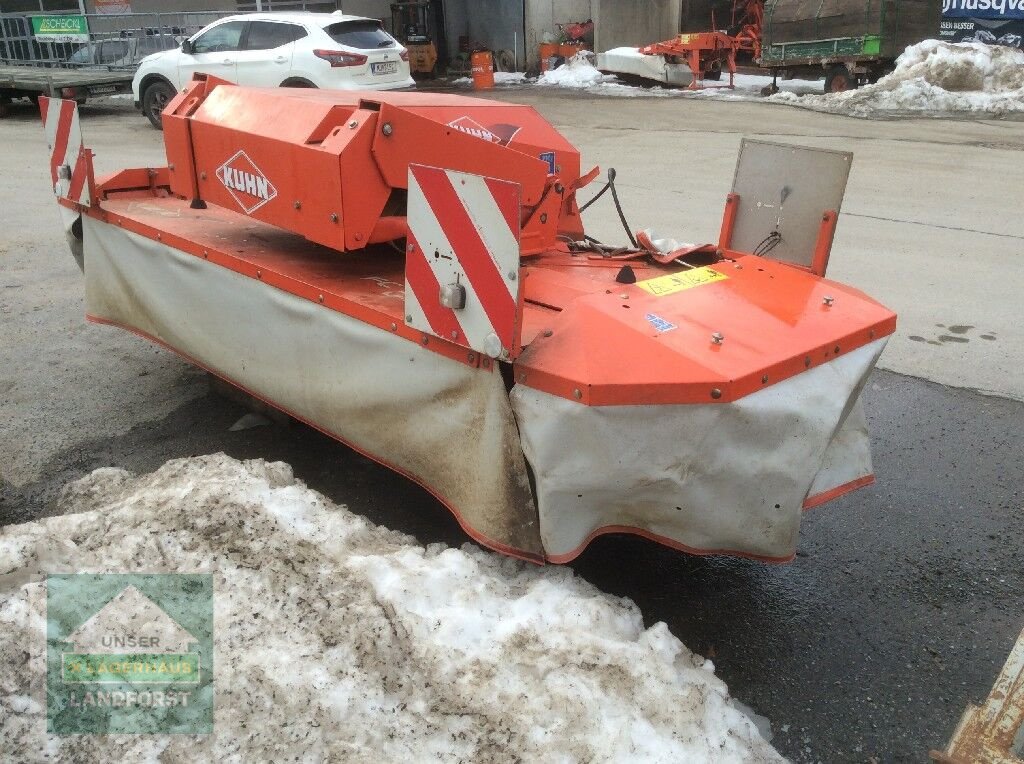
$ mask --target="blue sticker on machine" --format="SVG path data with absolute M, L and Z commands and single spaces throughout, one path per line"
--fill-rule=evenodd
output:
M 678 328 L 676 325 L 657 315 L 649 312 L 645 317 L 652 326 L 659 332 L 666 332 Z
M 555 174 L 555 152 L 544 152 L 539 155 L 539 159 L 547 163 L 548 167 L 548 174 Z

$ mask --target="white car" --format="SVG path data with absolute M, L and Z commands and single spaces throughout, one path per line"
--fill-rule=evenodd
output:
M 242 85 L 262 87 L 300 87 L 350 90 L 355 89 L 380 90 L 413 87 L 407 50 L 381 27 L 379 20 L 336 13 L 331 14 L 311 13 L 255 13 L 225 17 L 209 25 L 182 43 L 181 47 L 149 56 L 140 63 L 132 84 L 135 103 L 157 128 L 161 128 L 161 111 L 195 73 L 206 73 Z

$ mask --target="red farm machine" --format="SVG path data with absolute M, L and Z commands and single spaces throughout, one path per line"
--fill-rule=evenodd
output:
M 724 71 L 729 71 L 729 87 L 733 87 L 736 62 L 742 58 L 773 78 L 761 91 L 766 96 L 779 91 L 778 80 L 794 78 L 824 79 L 824 93 L 839 92 L 876 81 L 894 69 L 896 60 L 908 46 L 934 36 L 941 16 L 941 5 L 931 0 L 887 0 L 881 3 L 868 0 L 830 0 L 826 2 L 808 2 L 804 0 L 732 0 L 728 26 L 720 27 L 713 13 L 710 31 L 684 34 L 639 48 L 617 48 L 597 55 L 597 68 L 625 79 L 633 79 L 695 90 L 716 86 Z
M 530 107 L 447 95 L 246 88 L 198 75 L 162 114 L 167 163 L 94 177 L 74 102 L 41 98 L 52 180 L 73 252 L 83 267 L 87 317 L 148 339 L 425 486 L 454 514 L 469 535 L 491 549 L 537 562 L 569 562 L 602 532 L 635 533 L 688 552 L 732 554 L 779 562 L 794 558 L 802 512 L 873 480 L 861 389 L 895 325 L 895 314 L 858 291 L 824 278 L 850 154 L 746 141 L 716 244 L 686 244 L 627 229 L 629 244 L 607 246 L 586 235 L 578 196 L 599 174 L 582 170 L 580 153 Z M 604 189 L 618 202 L 611 172 Z
M 764 16 L 764 0 L 733 0 L 728 27 L 718 27 L 718 17 L 712 12 L 712 31 L 682 33 L 671 39 L 638 48 L 619 48 L 597 55 L 597 66 L 604 72 L 696 90 L 711 87 L 734 87 L 737 58 L 745 54 L 751 60 L 758 60 L 761 52 L 761 35 Z M 724 73 L 728 73 L 728 85 L 707 84 L 720 82 Z

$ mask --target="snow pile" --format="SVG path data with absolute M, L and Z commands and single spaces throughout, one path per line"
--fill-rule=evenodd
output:
M 616 81 L 614 76 L 602 74 L 593 64 L 593 54 L 588 51 L 580 51 L 567 60 L 561 65 L 554 69 L 543 72 L 537 81 L 537 85 L 579 89 L 590 88 L 597 85 Z
M 495 83 L 498 85 L 506 85 L 523 84 L 526 80 L 527 77 L 525 72 L 499 72 L 494 72 Z
M 980 43 L 948 43 L 935 40 L 928 40 L 908 48 L 899 58 L 894 71 L 874 84 L 842 93 L 798 97 L 789 93 L 777 94 L 770 99 L 826 111 L 848 113 L 858 116 L 869 116 L 879 113 L 936 112 L 967 112 L 1000 115 L 1024 111 L 1024 51 L 1004 46 L 991 46 Z
M 594 54 L 583 50 L 557 69 L 543 73 L 535 84 L 586 90 L 588 94 L 617 97 L 691 97 L 722 100 L 761 100 L 761 89 L 772 83 L 772 76 L 744 74 L 735 74 L 734 89 L 723 87 L 728 84 L 728 73 L 724 73 L 720 82 L 707 81 L 705 89 L 692 90 L 665 83 L 665 57 L 644 55 L 636 47 L 623 47 L 610 50 L 597 56 L 597 62 L 603 69 L 617 72 L 651 83 L 647 85 L 625 84 L 614 74 L 604 74 L 593 65 Z M 781 88 L 796 93 L 820 91 L 820 82 L 800 80 L 779 82 Z
M 738 73 L 734 75 L 734 90 L 722 86 L 728 85 L 728 73 L 724 72 L 719 82 L 706 81 L 707 88 L 691 91 L 685 91 L 687 95 L 699 98 L 719 100 L 763 101 L 762 91 L 773 83 L 773 78 L 769 75 Z M 823 85 L 822 80 L 789 79 L 791 80 L 778 80 L 776 84 L 783 93 L 797 95 L 821 93 Z
M 641 53 L 639 48 L 636 47 L 626 46 L 611 49 L 605 52 L 605 55 L 616 57 L 629 58 L 634 58 L 642 60 L 653 57 Z
M 0 535 L 0 760 L 185 760 L 508 761 L 782 761 L 732 702 L 709 662 L 691 653 L 660 623 L 646 630 L 634 603 L 602 594 L 564 568 L 537 568 L 473 548 L 422 547 L 408 536 L 377 527 L 305 487 L 286 464 L 215 456 L 170 461 L 155 473 L 137 477 L 117 469 L 101 469 L 68 487 L 62 501 L 69 514 L 4 529 Z M 210 736 L 46 736 L 41 682 L 44 670 L 45 610 L 44 572 L 213 572 L 215 579 L 215 725 Z M 287 662 L 288 671 L 266 669 Z
M 494 77 L 495 85 L 499 86 L 520 85 L 524 84 L 528 82 L 527 76 L 525 72 L 506 72 L 494 71 Z M 454 79 L 450 84 L 462 86 L 473 84 L 473 78 L 468 76 Z

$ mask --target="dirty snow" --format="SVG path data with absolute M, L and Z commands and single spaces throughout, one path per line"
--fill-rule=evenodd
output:
M 611 74 L 603 74 L 590 63 L 592 54 L 581 52 L 556 69 L 543 73 L 536 84 L 580 90 L 584 89 L 593 94 L 623 97 L 689 97 L 731 100 L 746 100 L 761 99 L 761 89 L 772 83 L 772 76 L 738 73 L 734 77 L 734 89 L 728 88 L 728 74 L 724 73 L 720 82 L 706 81 L 706 88 L 698 90 L 655 85 L 641 86 L 626 84 Z M 822 91 L 822 81 L 794 80 L 778 80 L 781 90 L 797 94 Z M 614 49 L 618 53 L 635 49 Z M 638 57 L 642 57 L 639 51 L 635 51 Z
M 220 455 L 171 461 L 152 474 L 138 476 L 116 469 L 100 469 L 68 487 L 61 501 L 66 514 L 0 530 L 0 760 L 228 760 L 467 761 L 646 761 L 773 762 L 782 760 L 732 702 L 709 662 L 689 651 L 660 623 L 645 630 L 638 608 L 629 600 L 604 595 L 565 568 L 531 566 L 474 548 L 422 547 L 412 538 L 371 524 L 305 487 L 284 463 L 242 462 Z M 80 572 L 212 572 L 215 577 L 216 706 L 213 736 L 110 736 L 46 737 L 41 685 L 44 668 L 45 598 L 43 573 Z M 289 672 L 263 670 L 287 658 Z
M 641 86 L 625 83 L 613 74 L 604 74 L 594 66 L 594 54 L 588 51 L 581 51 L 557 68 L 543 73 L 538 78 L 528 78 L 525 73 L 495 73 L 497 86 L 538 86 L 550 88 L 563 88 L 593 95 L 630 98 L 643 97 L 692 97 L 731 100 L 761 100 L 761 89 L 772 82 L 772 76 L 748 74 L 737 74 L 734 81 L 735 89 L 712 87 L 698 91 L 658 85 Z M 779 86 L 783 91 L 798 94 L 822 91 L 822 81 L 795 80 L 779 81 Z M 608 53 L 640 58 L 645 57 L 635 48 L 618 48 Z M 453 80 L 450 84 L 461 87 L 472 87 L 472 78 L 464 77 Z M 719 83 L 707 83 L 711 85 L 728 84 L 726 79 Z
M 788 103 L 818 110 L 864 116 L 907 113 L 941 113 L 960 112 L 999 115 L 1024 112 L 1024 51 L 1004 46 L 975 43 L 948 43 L 936 40 L 928 40 L 908 48 L 899 58 L 895 71 L 874 84 L 843 93 L 796 97 L 789 93 L 778 93 L 769 100 Z
M 527 81 L 527 76 L 525 72 L 505 72 L 495 71 L 494 76 L 495 84 L 499 86 L 523 84 Z M 472 77 L 467 76 L 458 78 L 451 81 L 451 84 L 461 86 L 472 85 L 473 81 Z
M 908 48 L 898 60 L 895 71 L 875 84 L 844 93 L 822 94 L 823 80 L 777 80 L 781 92 L 766 100 L 822 111 L 860 116 L 983 114 L 999 116 L 1024 113 L 1024 51 L 1004 46 L 975 43 L 948 43 L 936 40 L 928 40 Z M 734 89 L 725 88 L 727 74 L 719 83 L 709 82 L 706 89 L 693 91 L 661 86 L 642 87 L 624 83 L 614 75 L 601 73 L 593 64 L 593 54 L 584 50 L 556 69 L 544 73 L 536 80 L 520 75 L 503 83 L 509 85 L 536 85 L 614 97 L 675 97 L 746 101 L 762 100 L 761 91 L 773 81 L 769 74 L 737 73 Z M 623 56 L 642 56 L 637 49 L 621 48 L 608 52 Z M 454 84 L 470 84 L 470 78 L 463 78 Z

